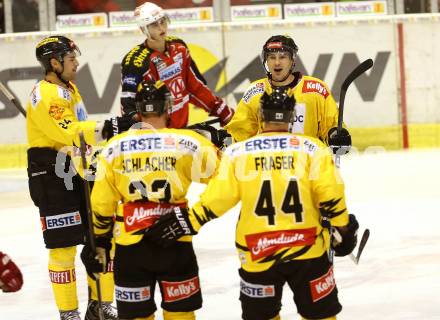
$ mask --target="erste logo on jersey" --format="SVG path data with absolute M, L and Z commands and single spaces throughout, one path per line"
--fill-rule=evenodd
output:
M 79 211 L 57 215 L 42 217 L 40 219 L 42 225 L 42 229 L 43 231 L 48 230 L 68 227 L 72 226 L 76 226 L 81 224 L 81 217 Z
M 329 94 L 328 90 L 327 90 L 323 84 L 317 81 L 311 80 L 305 80 L 302 88 L 302 92 L 305 93 L 317 93 L 321 95 L 325 98 L 327 98 Z
M 244 151 L 249 153 L 263 151 L 261 150 L 272 151 L 284 151 L 287 149 L 291 150 L 293 149 L 298 150 L 300 145 L 292 142 L 293 135 L 286 135 L 280 136 L 260 136 L 247 140 L 244 144 Z
M 240 291 L 245 295 L 254 298 L 259 298 L 274 297 L 275 295 L 275 286 L 273 285 L 268 285 L 252 284 L 247 282 L 242 279 L 240 279 Z
M 243 101 L 246 103 L 249 103 L 250 99 L 254 96 L 258 94 L 263 94 L 264 92 L 264 83 L 258 82 L 257 83 L 251 86 L 245 93 L 243 97 Z
M 187 280 L 176 282 L 160 281 L 163 289 L 163 298 L 165 302 L 172 302 L 185 299 L 195 294 L 200 291 L 200 287 L 199 280 L 198 276 Z
M 327 273 L 320 277 L 309 282 L 312 298 L 313 302 L 315 302 L 323 298 L 328 295 L 334 290 L 336 285 L 335 282 L 333 270 L 333 266 L 332 268 L 331 266 Z
M 272 231 L 261 233 L 245 235 L 246 244 L 250 251 L 251 257 L 253 261 L 257 260 L 270 255 L 285 247 L 290 247 L 312 245 L 315 243 L 316 231 L 316 227 L 304 229 L 282 230 Z
M 116 300 L 123 302 L 140 302 L 149 300 L 151 297 L 151 290 L 150 286 L 140 287 L 136 288 L 132 288 L 117 286 L 115 286 L 115 294 Z

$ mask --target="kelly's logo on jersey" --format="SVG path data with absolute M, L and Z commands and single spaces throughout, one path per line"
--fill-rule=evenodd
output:
M 161 281 L 164 293 L 164 302 L 172 302 L 180 300 L 185 299 L 195 294 L 200 291 L 199 279 L 197 276 L 191 279 L 179 282 L 173 282 Z
M 323 298 L 328 295 L 334 290 L 335 286 L 335 281 L 333 271 L 333 267 L 330 267 L 329 271 L 327 273 L 320 277 L 309 282 L 313 302 L 315 302 Z
M 325 97 L 326 99 L 329 94 L 328 90 L 324 87 L 324 85 L 317 81 L 309 80 L 305 80 L 302 88 L 302 92 L 305 93 L 318 93 Z
M 272 231 L 268 232 L 246 235 L 245 238 L 247 246 L 250 251 L 252 260 L 254 261 L 270 255 L 283 248 L 288 247 L 312 245 L 315 243 L 316 229 L 314 226 L 313 228 L 301 229 Z
M 123 302 L 140 302 L 149 300 L 151 297 L 151 291 L 150 286 L 134 288 L 115 286 L 115 294 L 116 300 Z
M 67 213 L 58 215 L 43 217 L 42 216 L 40 220 L 42 224 L 42 227 L 43 231 L 48 230 L 62 228 L 79 225 L 81 224 L 81 217 L 78 210 L 75 212 Z
M 274 297 L 275 295 L 275 289 L 274 285 L 268 285 L 252 284 L 247 282 L 242 279 L 240 281 L 240 291 L 244 294 L 250 297 L 255 298 L 259 298 Z

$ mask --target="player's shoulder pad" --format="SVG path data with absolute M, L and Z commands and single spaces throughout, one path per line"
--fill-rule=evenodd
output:
M 251 83 L 244 94 L 242 98 L 242 102 L 249 103 L 250 101 L 254 96 L 261 95 L 264 93 L 266 86 L 266 82 L 264 78 L 255 81 Z
M 127 136 L 132 134 L 133 132 L 129 130 L 114 136 L 112 138 L 108 140 L 99 156 L 103 158 L 107 161 L 106 162 L 110 163 L 117 157 L 121 154 L 120 151 L 120 142 Z
M 317 78 L 309 76 L 303 76 L 302 83 L 302 90 L 301 88 L 302 93 L 316 93 L 326 98 L 331 94 L 329 89 L 326 83 L 323 81 Z
M 187 47 L 186 43 L 181 39 L 175 36 L 168 36 L 165 38 L 167 42 L 172 43 L 185 45 L 183 46 Z
M 192 152 L 196 152 L 200 151 L 204 147 L 210 147 L 215 148 L 215 147 L 210 140 L 201 135 L 195 131 L 190 129 L 173 129 L 180 139 L 177 142 L 177 146 L 179 150 L 187 149 Z
M 148 57 L 151 53 L 151 52 L 143 43 L 141 44 L 136 46 L 131 49 L 124 57 L 121 63 L 121 67 L 124 69 L 131 68 L 138 68 L 142 69 L 144 68 L 148 68 Z

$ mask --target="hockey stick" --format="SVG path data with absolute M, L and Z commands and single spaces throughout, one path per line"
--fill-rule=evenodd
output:
M 193 124 L 185 127 L 185 129 L 196 129 L 201 127 L 204 126 L 213 124 L 221 122 L 219 118 L 215 118 L 213 119 L 202 122 Z
M 87 149 L 83 131 L 79 133 L 80 145 L 80 149 L 81 161 L 83 168 L 84 175 L 83 179 L 85 200 L 86 209 L 88 226 L 89 240 L 90 245 L 92 253 L 96 256 L 96 245 L 94 236 L 92 215 L 92 211 L 90 195 L 90 188 L 87 177 L 88 179 L 86 156 Z M 95 274 L 95 279 L 97 290 L 98 310 L 98 314 L 99 320 L 104 320 L 104 314 L 102 304 L 102 299 L 100 281 L 99 274 Z
M 337 132 L 339 134 L 341 133 L 343 121 L 344 106 L 346 93 L 349 87 L 356 79 L 373 66 L 373 59 L 367 59 L 356 67 L 345 79 L 341 87 L 339 103 L 338 123 Z M 340 159 L 340 155 L 336 153 L 335 159 L 335 163 L 337 167 L 339 167 Z
M 354 253 L 350 253 L 349 258 L 356 264 L 358 264 L 362 253 L 366 245 L 370 235 L 370 231 L 367 227 L 363 233 L 359 244 L 358 251 L 356 255 Z M 342 242 L 342 237 L 338 230 L 335 227 L 333 230 L 334 234 L 333 234 L 335 239 L 338 243 Z
M 6 87 L 1 81 L 0 83 L 0 90 L 6 97 L 9 101 L 11 101 L 24 117 L 26 117 L 26 112 L 19 102 L 14 96 Z

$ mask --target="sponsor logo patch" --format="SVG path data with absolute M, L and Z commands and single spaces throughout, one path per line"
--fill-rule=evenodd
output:
M 180 64 L 178 63 L 173 63 L 173 64 L 164 69 L 159 72 L 159 76 L 162 81 L 168 80 L 169 79 L 181 73 L 182 70 Z
M 137 77 L 132 75 L 128 75 L 126 76 L 125 76 L 122 82 L 125 85 L 132 87 L 136 87 L 137 85 Z
M 46 230 L 56 229 L 74 226 L 82 224 L 81 223 L 81 217 L 79 211 L 68 213 L 63 214 L 44 217 L 41 217 L 42 228 L 44 232 Z
M 140 203 L 130 202 L 125 204 L 124 203 L 123 212 L 125 229 L 128 232 L 135 230 L 144 229 L 149 227 L 158 219 L 163 215 L 170 213 L 176 205 L 165 203 L 146 202 Z
M 302 92 L 305 93 L 317 93 L 321 94 L 324 98 L 327 98 L 329 94 L 328 90 L 327 90 L 323 84 L 317 81 L 309 80 L 305 80 L 302 88 Z
M 335 282 L 333 270 L 333 266 L 332 268 L 331 266 L 327 273 L 320 277 L 309 282 L 310 286 L 313 303 L 325 297 L 331 293 L 334 289 L 336 285 Z
M 65 107 L 55 106 L 50 106 L 49 111 L 49 116 L 55 119 L 55 120 L 59 120 L 61 119 L 65 109 L 63 108 Z
M 131 288 L 125 287 L 115 286 L 115 294 L 116 300 L 123 302 L 140 302 L 150 300 L 151 296 L 151 290 L 150 286 L 141 287 L 135 288 Z
M 180 300 L 186 299 L 200 291 L 199 279 L 197 276 L 193 278 L 188 280 L 178 282 L 174 282 L 162 281 L 161 282 L 163 288 L 164 296 L 164 302 L 172 302 Z
M 68 270 L 64 271 L 54 271 L 49 269 L 49 276 L 52 283 L 59 284 L 65 284 L 70 283 L 76 280 L 75 269 Z
M 274 297 L 275 295 L 275 289 L 274 285 L 268 285 L 252 284 L 247 282 L 242 279 L 240 281 L 240 291 L 245 295 L 254 298 L 259 298 Z
M 262 83 L 256 83 L 256 84 L 249 88 L 246 92 L 243 97 L 243 101 L 246 103 L 249 103 L 250 99 L 254 96 L 258 94 L 263 94 L 264 92 L 264 84 Z
M 249 248 L 252 260 L 254 261 L 275 253 L 282 248 L 288 247 L 303 246 L 315 244 L 316 229 L 314 226 L 313 228 L 289 230 L 282 230 L 246 235 L 245 238 L 248 249 Z

